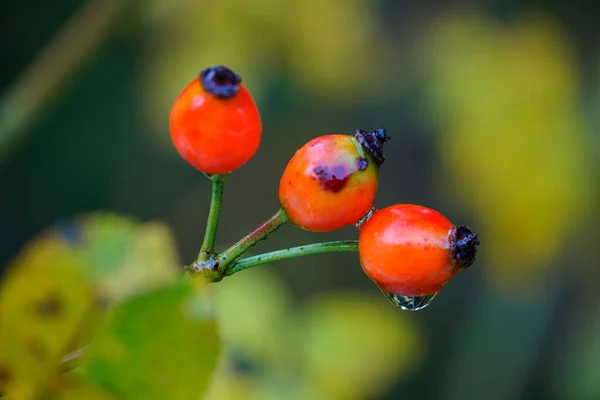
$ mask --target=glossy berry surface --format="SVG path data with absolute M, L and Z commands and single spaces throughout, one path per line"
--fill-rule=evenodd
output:
M 370 210 L 378 187 L 378 174 L 379 164 L 360 144 L 355 135 L 333 134 L 318 137 L 308 142 L 297 151 L 288 164 L 281 178 L 279 189 L 279 201 L 292 223 L 303 229 L 320 232 L 334 230 L 355 223 Z
M 364 271 L 385 293 L 400 296 L 423 296 L 437 293 L 459 271 L 473 264 L 479 242 L 476 235 L 466 226 L 455 226 L 441 213 L 425 207 L 402 204 L 375 211 L 367 221 L 359 227 L 359 256 Z
M 206 69 L 184 89 L 175 101 L 171 111 L 170 120 L 171 138 L 180 155 L 189 163 L 197 169 L 208 174 L 224 174 L 239 168 L 252 158 L 260 145 L 262 126 L 259 112 L 253 98 L 241 83 L 241 78 L 228 68 L 219 66 Z

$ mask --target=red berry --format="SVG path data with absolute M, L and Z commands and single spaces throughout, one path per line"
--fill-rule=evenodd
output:
M 203 70 L 198 78 L 193 80 L 181 93 L 175 101 L 171 111 L 170 122 L 171 138 L 177 150 L 186 161 L 199 170 L 208 174 L 224 174 L 239 168 L 251 159 L 259 147 L 262 129 L 260 114 L 251 96 L 241 83 L 241 78 L 227 67 L 218 66 Z
M 359 256 L 364 271 L 384 292 L 395 297 L 395 303 L 400 297 L 411 298 L 436 294 L 457 272 L 473 264 L 479 242 L 475 233 L 465 226 L 455 226 L 444 216 L 435 210 L 415 205 L 401 204 L 375 211 L 368 220 L 359 227 Z
M 383 160 L 382 145 L 389 139 L 382 128 L 373 132 L 357 131 L 355 135 L 335 134 L 318 137 L 308 142 L 296 152 L 288 164 L 281 178 L 279 189 L 279 199 L 291 222 L 301 228 L 311 231 L 329 231 L 355 223 L 371 209 L 378 185 L 378 169 Z

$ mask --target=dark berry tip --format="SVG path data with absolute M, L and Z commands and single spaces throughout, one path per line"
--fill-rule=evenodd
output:
M 386 135 L 386 130 L 383 128 L 376 128 L 373 132 L 369 132 L 359 129 L 355 132 L 355 137 L 363 148 L 371 157 L 374 162 L 379 166 L 384 162 L 385 158 L 383 152 L 384 143 L 390 140 L 390 137 Z
M 386 130 L 383 128 L 378 128 L 373 131 L 373 135 L 377 138 L 383 142 L 386 142 L 390 140 L 391 139 L 388 135 L 387 137 Z
M 477 234 L 472 231 L 469 227 L 463 225 L 459 225 L 452 230 L 450 236 L 450 249 L 453 260 L 456 265 L 461 268 L 468 268 L 474 263 L 476 256 L 477 249 L 480 244 Z
M 216 96 L 224 98 L 230 98 L 237 94 L 239 90 L 241 81 L 241 77 L 225 66 L 216 66 L 207 68 L 201 71 L 199 78 L 204 89 L 208 92 Z

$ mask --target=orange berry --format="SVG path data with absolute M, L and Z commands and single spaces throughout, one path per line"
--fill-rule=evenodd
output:
M 473 264 L 479 242 L 475 233 L 465 226 L 454 226 L 443 214 L 431 209 L 415 205 L 400 204 L 374 211 L 370 218 L 359 227 L 359 256 L 364 271 L 387 295 L 397 296 L 392 301 L 408 297 L 435 295 L 459 271 Z
M 383 143 L 389 139 L 382 128 L 373 132 L 357 131 L 355 135 L 333 134 L 318 137 L 308 142 L 298 150 L 289 162 L 281 178 L 279 189 L 279 198 L 282 206 L 292 223 L 306 230 L 319 232 L 334 230 L 355 223 L 370 210 L 378 187 L 378 173 L 380 164 L 384 161 L 382 150 Z
M 175 101 L 171 111 L 170 120 L 171 138 L 180 155 L 189 163 L 197 169 L 208 174 L 224 174 L 239 168 L 253 157 L 260 144 L 262 129 L 260 114 L 250 94 L 241 83 L 241 78 L 228 68 L 219 66 L 203 70 L 198 78 L 193 80 L 181 93 Z

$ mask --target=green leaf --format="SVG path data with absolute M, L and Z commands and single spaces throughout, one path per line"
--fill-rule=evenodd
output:
M 206 389 L 217 360 L 219 350 L 216 326 L 204 287 L 193 286 L 194 282 L 180 281 L 170 286 L 152 291 L 126 301 L 115 308 L 90 345 L 82 371 L 83 378 L 110 392 L 120 399 L 199 399 Z
M 117 400 L 116 398 L 98 388 L 88 385 L 66 379 L 63 379 L 59 382 L 55 383 L 53 392 L 50 396 L 50 400 L 79 400 L 83 399 L 88 400 Z

